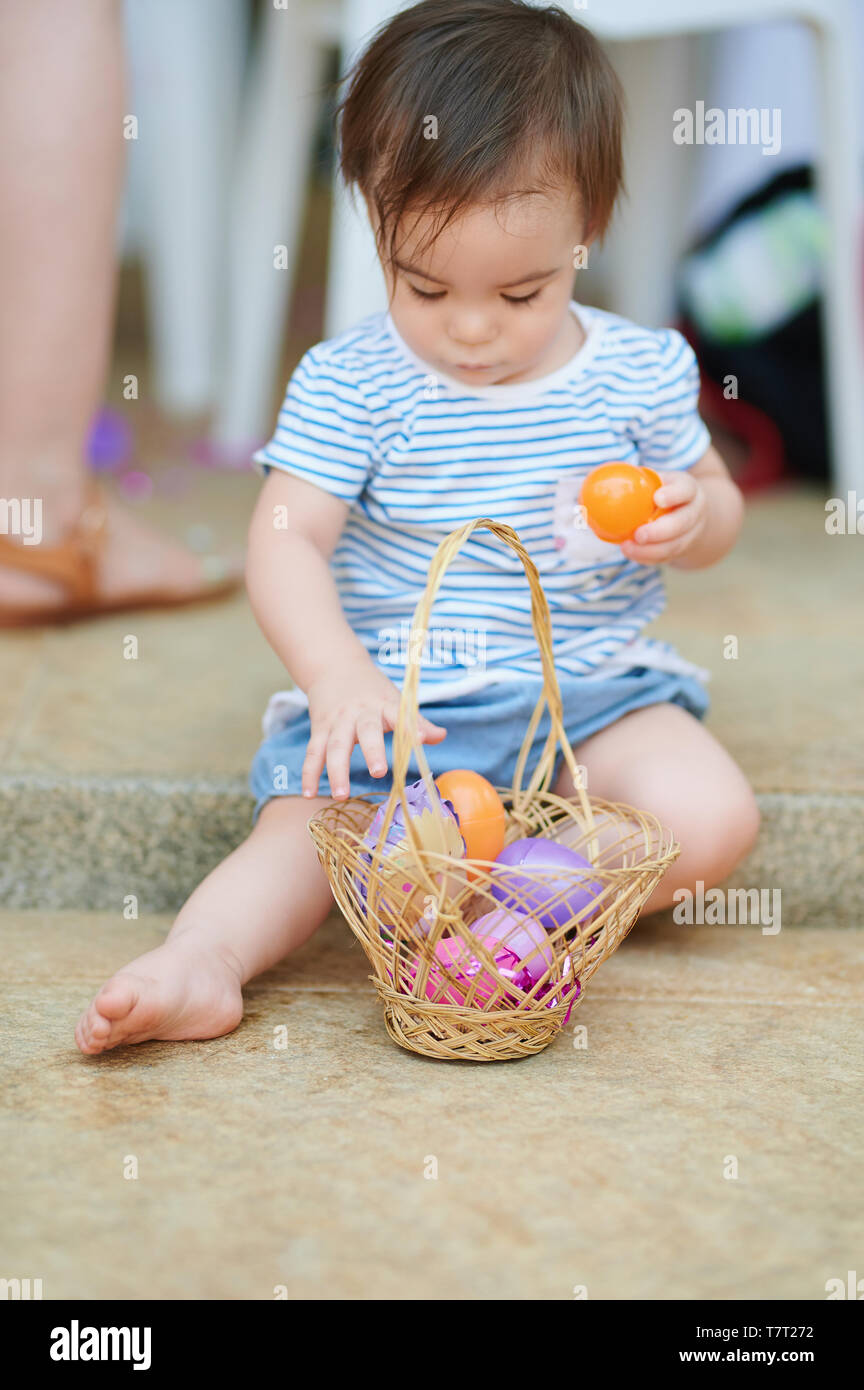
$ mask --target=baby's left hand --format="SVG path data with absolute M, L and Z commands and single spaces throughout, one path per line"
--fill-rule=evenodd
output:
M 702 535 L 708 515 L 707 496 L 701 484 L 688 469 L 669 473 L 659 473 L 663 485 L 653 494 L 657 506 L 670 509 L 666 514 L 638 528 L 632 540 L 621 542 L 620 549 L 630 559 L 645 566 L 667 562 L 684 554 Z

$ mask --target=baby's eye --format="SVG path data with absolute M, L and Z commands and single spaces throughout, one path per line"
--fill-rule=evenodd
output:
M 525 296 L 515 297 L 504 294 L 501 296 L 509 303 L 515 305 L 522 305 L 527 304 L 536 299 L 540 292 L 539 288 Z
M 418 289 L 408 281 L 408 286 L 413 295 L 422 300 L 429 301 L 438 300 L 444 296 L 445 291 L 435 292 L 425 292 Z

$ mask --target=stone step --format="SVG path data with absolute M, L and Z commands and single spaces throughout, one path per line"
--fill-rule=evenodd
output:
M 249 833 L 252 802 L 243 780 L 234 778 L 172 780 L 160 778 L 52 778 L 43 774 L 0 774 L 0 844 L 0 905 L 17 909 L 112 911 L 134 894 L 141 913 L 175 912 L 199 881 Z M 864 890 L 864 856 L 861 852 L 864 794 L 764 793 L 758 794 L 763 821 L 759 844 L 727 886 L 779 891 L 783 923 L 790 925 L 821 921 L 835 925 L 858 923 Z

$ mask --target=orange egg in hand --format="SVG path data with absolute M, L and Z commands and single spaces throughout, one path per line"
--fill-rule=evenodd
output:
M 506 831 L 506 813 L 498 793 L 489 781 L 473 771 L 461 769 L 444 773 L 436 779 L 436 785 L 443 799 L 450 801 L 456 812 L 469 859 L 495 860 L 503 848 Z
M 657 489 L 662 486 L 662 479 L 653 469 L 620 462 L 614 462 L 596 467 L 586 478 L 580 494 L 580 502 L 584 509 L 589 526 L 600 539 L 614 543 L 631 539 L 638 528 L 664 514 L 664 509 L 655 505 L 653 498 Z

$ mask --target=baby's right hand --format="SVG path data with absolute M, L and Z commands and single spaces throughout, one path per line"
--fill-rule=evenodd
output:
M 349 765 L 354 746 L 359 743 L 372 777 L 383 777 L 388 769 L 383 734 L 394 729 L 398 715 L 401 691 L 368 659 L 363 659 L 324 676 L 310 685 L 308 692 L 311 732 L 302 771 L 302 789 L 304 797 L 316 796 L 325 762 L 332 796 L 337 801 L 349 796 Z M 418 715 L 417 736 L 422 743 L 439 743 L 446 735 L 447 730 Z

